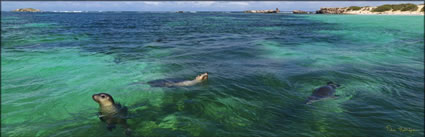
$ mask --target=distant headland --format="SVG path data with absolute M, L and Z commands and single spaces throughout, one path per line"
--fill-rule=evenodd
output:
M 292 13 L 295 14 L 348 14 L 363 15 L 361 14 L 370 15 L 424 15 L 424 4 L 419 4 L 419 5 L 408 3 L 404 4 L 387 4 L 375 7 L 367 6 L 359 7 L 361 6 L 339 7 L 323 7 L 318 10 L 315 12 L 306 11 L 300 10 L 293 10 Z M 249 10 L 243 12 L 245 13 L 278 13 L 280 12 L 278 8 L 275 9 L 277 10 Z
M 386 4 L 380 6 L 374 7 L 366 6 L 362 7 L 356 6 L 344 7 L 338 8 L 340 7 L 326 8 L 319 8 L 321 9 L 316 11 L 316 14 L 367 14 L 365 15 L 371 14 L 375 14 L 380 15 L 378 14 L 385 15 L 424 15 L 424 5 L 422 4 L 418 5 L 414 4 Z
M 23 8 L 14 10 L 12 11 L 16 12 L 39 12 L 42 10 L 31 8 Z

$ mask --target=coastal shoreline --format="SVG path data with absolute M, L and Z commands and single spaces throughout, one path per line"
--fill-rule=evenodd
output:
M 357 15 L 401 15 L 406 16 L 404 15 L 411 16 L 423 16 L 425 15 L 423 10 L 424 6 L 423 4 L 416 5 L 412 4 L 404 4 L 404 5 L 409 5 L 411 9 L 407 9 L 403 11 L 403 9 L 400 10 L 400 6 L 404 6 L 401 4 L 399 5 L 383 5 L 375 7 L 366 6 L 364 7 L 350 6 L 352 7 L 324 7 L 319 10 L 316 11 L 316 14 L 336 14 Z M 399 6 L 398 8 L 392 8 L 392 6 Z M 411 8 L 412 6 L 416 6 L 416 9 Z M 408 8 L 407 7 L 403 7 L 406 8 Z
M 285 13 L 281 12 L 282 13 L 274 13 L 277 14 L 285 14 L 304 15 L 368 15 L 387 16 L 424 16 L 424 14 L 399 14 L 395 13 L 389 14 L 384 14 L 358 13 L 353 13 L 335 14 L 324 14 L 310 13 L 300 14 L 294 13 L 290 13 L 289 11 Z M 42 11 L 38 12 L 26 12 L 29 13 L 105 13 L 112 12 L 110 13 L 117 12 L 121 12 L 119 11 L 106 11 L 108 12 L 100 11 Z M 223 13 L 240 14 L 245 14 L 247 13 L 239 12 L 220 12 L 219 13 Z M 195 13 L 199 14 L 206 13 L 210 13 L 208 12 L 186 12 L 189 13 Z M 176 13 L 178 12 L 174 12 L 168 11 L 170 12 L 159 12 L 162 13 Z M 141 13 L 152 13 L 154 12 L 139 12 Z M 13 11 L 0 11 L 3 12 L 15 12 Z M 132 11 L 134 12 L 138 12 L 140 11 Z M 214 11 L 214 13 L 218 13 L 218 12 Z
M 321 14 L 344 15 L 386 15 L 409 16 L 425 16 L 424 9 L 424 5 L 422 4 L 417 5 L 407 3 L 409 4 L 405 4 L 393 5 L 387 4 L 375 7 L 366 6 L 362 7 L 355 6 L 345 7 L 323 7 L 316 11 L 304 11 L 300 10 L 286 11 L 281 11 L 277 8 L 274 10 L 256 10 L 238 11 L 244 13 L 269 13 L 280 14 L 278 13 L 285 14 Z M 20 8 L 22 9 L 17 9 L 10 12 L 63 12 L 67 13 L 69 12 L 73 13 L 88 12 L 105 12 L 103 11 L 42 11 L 38 9 L 30 8 Z M 194 11 L 177 11 L 176 13 L 199 13 Z M 136 12 L 141 12 L 139 11 L 133 11 Z M 171 10 L 167 12 L 172 12 Z M 387 9 L 383 9 L 383 7 Z M 109 11 L 104 11 L 107 12 Z

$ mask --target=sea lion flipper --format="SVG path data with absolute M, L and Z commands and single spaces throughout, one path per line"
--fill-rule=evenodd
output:
M 123 111 L 126 115 L 128 112 L 128 107 L 124 106 L 122 109 L 122 113 Z
M 111 131 L 115 128 L 117 127 L 113 124 L 108 124 L 107 129 L 109 131 Z
M 122 115 L 123 113 L 124 119 L 128 119 L 129 118 L 128 115 L 128 109 L 125 105 L 121 110 Z
M 118 116 L 121 118 L 125 118 L 123 119 L 127 118 L 128 112 L 128 107 L 125 106 L 120 104 L 121 103 L 116 103 L 116 107 L 118 108 L 119 112 L 120 112 Z
M 128 136 L 132 136 L 132 131 L 130 127 L 125 123 L 123 126 L 124 126 L 125 130 L 125 134 Z
M 99 119 L 103 122 L 105 122 L 105 119 L 103 119 L 104 114 L 103 116 L 100 111 L 99 113 L 98 111 L 97 115 Z
M 338 95 L 335 95 L 331 96 L 331 98 L 338 98 L 340 96 Z
M 312 96 L 308 97 L 308 99 L 303 103 L 306 104 L 310 104 L 314 102 L 315 100 L 316 102 L 316 98 L 313 96 Z
M 105 120 L 101 117 L 98 118 L 103 122 L 105 122 Z
M 125 132 L 126 135 L 128 136 L 132 136 L 132 130 L 129 128 L 127 128 Z
M 303 103 L 306 104 L 308 104 L 306 105 L 311 104 L 311 100 L 307 100 Z

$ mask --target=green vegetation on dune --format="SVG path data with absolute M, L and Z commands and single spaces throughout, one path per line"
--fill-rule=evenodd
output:
M 424 12 L 425 5 L 423 8 L 422 6 L 421 12 Z
M 399 5 L 391 5 L 391 8 L 395 11 L 403 9 L 404 5 L 405 4 L 401 4 Z
M 361 9 L 363 7 L 355 6 L 351 6 L 347 9 L 349 10 L 356 11 Z
M 395 5 L 387 4 L 379 6 L 376 8 L 371 11 L 373 12 L 381 12 L 393 10 L 394 11 L 416 11 L 418 8 L 418 6 L 414 4 L 406 3 L 408 4 L 393 4 Z
M 418 8 L 418 6 L 414 4 L 400 4 L 404 6 L 399 10 L 404 11 L 416 11 Z
M 387 4 L 386 5 L 382 5 L 377 7 L 378 8 L 373 9 L 372 12 L 381 12 L 388 11 L 392 9 L 392 6 Z

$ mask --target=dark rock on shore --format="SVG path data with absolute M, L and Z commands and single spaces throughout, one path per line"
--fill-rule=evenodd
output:
M 346 8 L 319 8 L 321 9 L 315 12 L 318 14 L 342 14 L 348 9 Z

